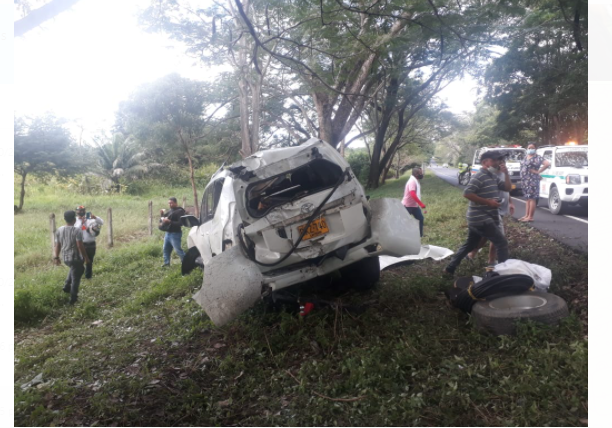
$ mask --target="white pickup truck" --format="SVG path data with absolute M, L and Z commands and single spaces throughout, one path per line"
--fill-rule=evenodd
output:
M 551 163 L 550 168 L 541 173 L 540 190 L 540 198 L 548 198 L 549 211 L 556 215 L 561 214 L 565 207 L 570 204 L 578 204 L 586 208 L 588 207 L 588 145 L 571 145 L 569 146 L 546 146 L 538 148 L 537 153 Z

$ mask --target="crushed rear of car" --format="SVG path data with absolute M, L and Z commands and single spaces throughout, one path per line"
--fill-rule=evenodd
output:
M 380 277 L 379 255 L 401 256 L 419 254 L 421 249 L 418 222 L 409 215 L 399 200 L 386 198 L 370 201 L 344 158 L 331 146 L 319 139 L 312 139 L 299 146 L 258 152 L 226 169 L 220 169 L 212 178 L 204 192 L 200 220 L 190 215 L 183 219 L 184 226 L 192 226 L 188 238 L 189 252 L 183 263 L 183 272 L 187 273 L 198 264 L 204 267 L 203 287 L 194 297 L 216 325 L 227 323 L 252 306 L 260 299 L 282 289 L 338 270 L 351 278 L 357 288 L 371 287 Z

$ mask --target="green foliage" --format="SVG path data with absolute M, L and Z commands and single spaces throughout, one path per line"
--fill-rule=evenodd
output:
M 144 149 L 133 136 L 126 137 L 120 133 L 116 133 L 110 138 L 103 136 L 96 139 L 97 146 L 94 152 L 97 157 L 97 167 L 93 172 L 112 182 L 112 187 L 107 184 L 107 190 L 119 191 L 122 189 L 121 184 L 128 183 L 138 178 L 142 178 L 148 173 L 152 171 L 162 169 L 164 165 L 153 161 L 150 154 Z
M 496 131 L 503 137 L 516 142 L 520 140 L 523 130 L 537 132 L 538 140 L 546 144 L 562 144 L 569 140 L 584 141 L 588 126 L 588 98 L 587 87 L 588 57 L 587 50 L 588 10 L 586 1 L 546 0 L 535 3 L 533 8 L 527 9 L 520 14 L 520 20 L 512 31 L 517 36 L 509 38 L 506 53 L 495 59 L 487 69 L 484 77 L 487 87 L 487 96 L 500 110 Z
M 500 114 L 498 109 L 486 103 L 480 103 L 474 113 L 466 115 L 465 119 L 459 119 L 455 121 L 454 126 L 455 132 L 438 141 L 436 149 L 436 156 L 441 158 L 450 165 L 455 162 L 460 163 L 472 163 L 474 153 L 478 148 L 492 146 L 509 145 L 510 142 L 500 137 L 498 132 L 499 114 Z M 533 133 L 524 132 L 519 135 L 526 140 L 523 141 L 529 141 L 529 136 L 533 136 Z
M 50 114 L 45 116 L 32 119 L 26 118 L 16 118 L 14 122 L 14 172 L 20 175 L 22 188 L 19 201 L 18 210 L 22 209 L 25 195 L 24 188 L 27 175 L 45 176 L 54 175 L 71 175 L 82 169 L 82 163 L 77 159 L 76 150 L 72 143 L 72 139 L 69 132 L 65 127 L 65 120 L 57 118 Z
M 352 150 L 348 150 L 346 155 L 346 159 L 349 163 L 353 172 L 363 186 L 366 184 L 369 176 L 370 160 L 366 149 L 354 149 Z
M 197 81 L 181 77 L 177 74 L 170 74 L 153 82 L 142 85 L 130 95 L 128 99 L 120 103 L 116 118 L 116 127 L 126 135 L 131 135 L 142 145 L 156 152 L 157 158 L 165 163 L 173 163 L 185 165 L 190 161 L 195 168 L 201 163 L 211 160 L 206 158 L 211 155 L 210 148 L 215 146 L 211 137 L 215 132 L 217 137 L 221 126 L 213 114 L 226 103 L 228 96 L 224 94 L 223 87 L 215 83 Z M 220 148 L 226 152 L 228 148 Z

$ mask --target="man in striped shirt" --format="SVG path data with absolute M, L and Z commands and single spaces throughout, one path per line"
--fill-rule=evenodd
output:
M 453 275 L 458 266 L 468 253 L 476 248 L 483 237 L 491 241 L 497 249 L 498 259 L 501 264 L 508 259 L 508 243 L 499 226 L 500 216 L 499 217 L 500 197 L 499 190 L 510 192 L 511 188 L 511 183 L 507 169 L 503 161 L 506 154 L 502 151 L 494 150 L 488 150 L 481 157 L 481 169 L 471 179 L 464 191 L 464 197 L 470 201 L 467 212 L 468 234 L 467 240 L 457 251 L 445 269 L 445 273 Z M 497 171 L 504 173 L 505 179 L 502 183 L 497 177 Z
M 78 296 L 78 292 L 81 279 L 85 270 L 84 263 L 90 263 L 83 241 L 83 237 L 81 229 L 74 227 L 76 220 L 76 215 L 75 211 L 66 211 L 64 214 L 66 225 L 59 228 L 55 234 L 55 254 L 54 261 L 57 266 L 61 265 L 60 258 L 60 250 L 64 262 L 70 269 L 64 284 L 63 291 L 71 294 L 70 304 L 76 303 Z

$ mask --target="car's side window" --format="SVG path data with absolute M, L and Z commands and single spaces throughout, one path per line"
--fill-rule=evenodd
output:
M 547 160 L 552 163 L 552 150 L 548 150 L 544 152 L 543 157 L 546 161 Z
M 200 222 L 205 223 L 213 218 L 221 195 L 222 187 L 223 189 L 224 178 L 222 178 L 217 180 L 213 183 L 207 187 L 202 198 L 202 204 L 200 212 Z

